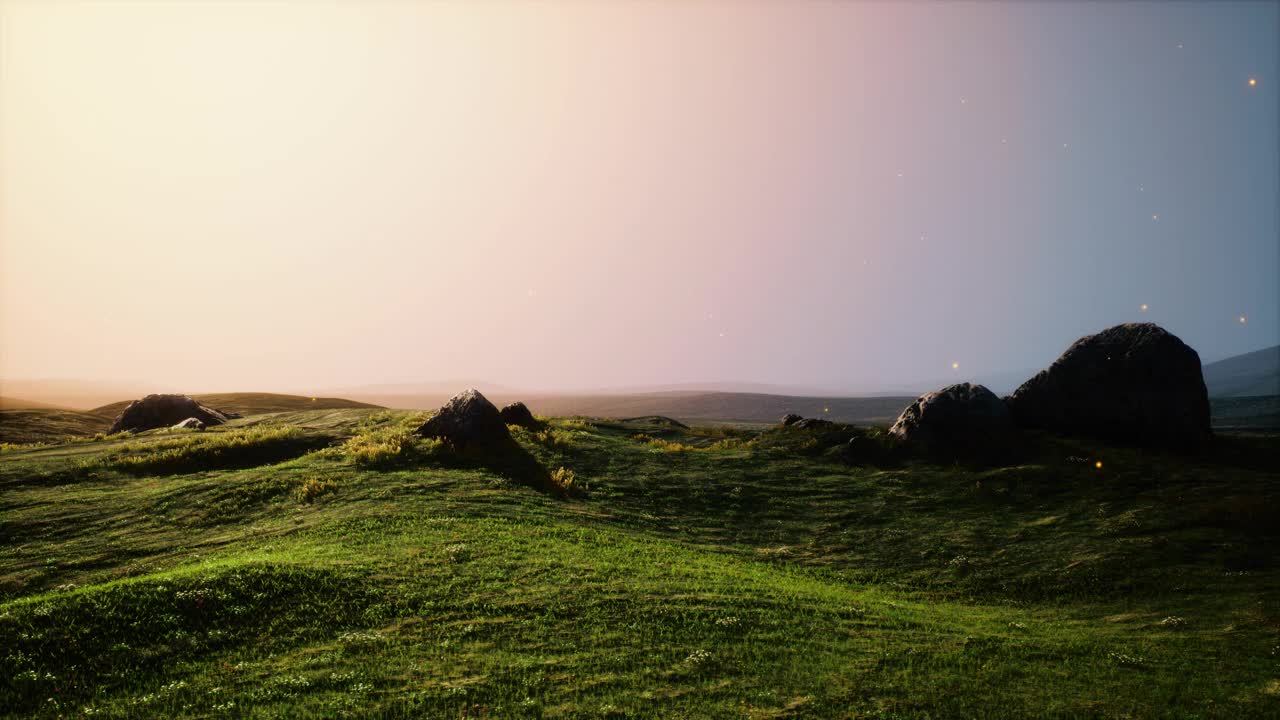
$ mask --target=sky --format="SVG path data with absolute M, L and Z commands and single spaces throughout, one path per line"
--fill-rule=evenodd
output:
M 1280 343 L 1280 59 L 1277 3 L 830 2 L 440 3 L 390 2 L 0 2 L 0 377 L 144 382 L 175 391 L 290 390 L 471 378 L 538 391 L 729 381 L 860 391 L 929 379 L 962 379 L 1045 367 L 1076 338 L 1121 322 L 1156 321 L 1212 360 Z

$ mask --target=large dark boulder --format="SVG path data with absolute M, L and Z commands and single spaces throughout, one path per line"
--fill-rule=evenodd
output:
M 1076 341 L 1048 368 L 1028 380 L 1007 399 L 1013 418 L 1021 426 L 1146 446 L 1185 448 L 1199 445 L 1210 436 L 1210 408 L 1198 354 L 1178 338 L 1153 323 L 1119 325 Z
M 500 411 L 500 415 L 504 423 L 508 425 L 515 425 L 526 428 L 537 428 L 539 424 L 527 406 L 522 402 L 517 401 L 503 407 Z
M 443 439 L 455 447 L 462 447 L 507 444 L 512 442 L 510 435 L 498 409 L 476 389 L 469 389 L 454 396 L 414 432 L 418 435 Z
M 1008 447 L 1013 439 L 1013 426 L 1008 409 L 1003 401 L 983 385 L 962 382 L 922 395 L 903 411 L 889 431 L 891 435 L 902 441 L 929 451 L 957 454 L 985 454 Z
M 788 427 L 794 425 L 804 419 L 801 416 L 794 413 L 789 413 L 784 415 L 780 422 L 781 426 Z
M 108 432 L 115 433 L 124 431 L 137 432 L 156 428 L 169 427 L 191 418 L 198 420 L 207 426 L 225 423 L 228 419 L 226 415 L 217 410 L 207 407 L 187 396 L 178 394 L 153 394 L 130 403 L 114 421 Z

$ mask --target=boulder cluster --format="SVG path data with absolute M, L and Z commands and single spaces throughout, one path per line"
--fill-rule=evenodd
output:
M 1022 384 L 1013 394 L 1001 400 L 981 384 L 961 383 L 922 395 L 904 411 L 888 432 L 899 439 L 930 450 L 979 451 L 1007 446 L 1019 428 L 1036 429 L 1150 447 L 1187 448 L 1201 445 L 1210 435 L 1209 403 L 1198 354 L 1176 337 L 1152 323 L 1119 325 L 1076 341 L 1053 364 Z
M 789 413 L 782 418 L 780 422 L 782 426 L 801 430 L 806 429 L 819 429 L 832 427 L 837 424 L 829 420 L 818 418 L 805 418 L 797 414 Z
M 523 402 L 516 402 L 499 409 L 476 389 L 472 388 L 459 393 L 451 398 L 430 418 L 415 431 L 420 436 L 441 439 L 458 448 L 491 446 L 508 444 L 512 441 L 507 425 L 515 425 L 528 428 L 535 428 L 541 426 Z
M 152 394 L 130 403 L 115 419 L 108 432 L 115 433 L 126 431 L 137 432 L 158 428 L 179 426 L 186 428 L 202 429 L 206 426 L 224 424 L 232 415 L 206 406 L 188 396 L 179 394 Z

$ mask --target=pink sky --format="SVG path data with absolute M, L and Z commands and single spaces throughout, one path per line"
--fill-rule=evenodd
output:
M 191 391 L 318 388 L 373 383 L 472 377 L 534 390 L 728 380 L 855 388 L 961 372 L 1042 366 L 1080 334 L 1128 319 L 1145 297 L 1116 294 L 1111 305 L 1071 297 L 1056 252 L 1033 240 L 1048 213 L 1061 212 L 1057 147 L 1065 134 L 1036 126 L 1040 75 L 1028 63 L 1049 63 L 1009 19 L 1010 5 L 829 3 L 63 3 L 9 2 L 0 8 L 0 376 L 149 381 Z M 1162 321 L 1192 341 L 1199 325 L 1170 316 Z M 1244 350 L 1268 338 L 1239 339 Z

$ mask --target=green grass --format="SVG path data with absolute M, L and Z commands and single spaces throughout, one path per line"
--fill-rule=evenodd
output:
M 211 393 L 190 395 L 192 398 L 205 405 L 220 411 L 251 415 L 282 412 L 328 409 L 375 409 L 381 406 L 339 398 L 302 396 L 271 393 L 239 392 L 235 393 Z M 89 410 L 89 413 L 110 418 L 117 416 L 133 400 L 124 400 Z
M 0 466 L 0 712 L 10 717 L 875 718 L 1032 717 L 1276 717 L 1280 706 L 1280 458 L 1275 437 L 1229 437 L 1206 456 L 1181 458 L 1043 437 L 1015 464 L 991 468 L 932 464 L 887 449 L 870 465 L 847 465 L 831 447 L 852 432 L 681 428 L 656 423 L 552 419 L 546 433 L 513 433 L 530 460 L 578 490 L 573 498 L 529 488 L 504 463 L 421 449 L 403 434 L 421 415 L 336 408 L 258 416 L 202 433 L 154 433 L 5 452 Z M 671 453 L 652 440 L 692 448 Z
M 58 442 L 73 437 L 90 436 L 107 431 L 111 423 L 111 419 L 87 413 L 54 409 L 0 409 L 0 443 L 20 444 Z

